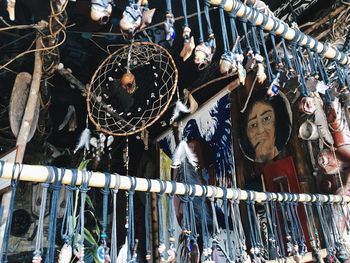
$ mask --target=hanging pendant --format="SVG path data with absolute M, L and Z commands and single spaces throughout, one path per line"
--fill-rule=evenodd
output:
M 124 10 L 122 18 L 120 21 L 120 30 L 126 34 L 130 35 L 134 34 L 135 30 L 139 28 L 141 26 L 142 20 L 142 12 L 141 7 L 139 3 L 134 3 L 130 2 L 126 7 L 125 12 Z
M 71 262 L 73 251 L 72 246 L 69 244 L 65 243 L 62 247 L 60 252 L 59 254 L 58 263 L 67 263 Z
M 185 26 L 183 30 L 183 32 L 182 36 L 184 40 L 184 43 L 183 48 L 180 53 L 180 57 L 184 58 L 183 59 L 183 61 L 185 61 L 191 56 L 193 51 L 195 47 L 194 38 L 195 37 L 191 36 L 191 29 L 187 26 Z

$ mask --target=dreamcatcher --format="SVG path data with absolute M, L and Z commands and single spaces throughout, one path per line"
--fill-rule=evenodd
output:
M 120 49 L 109 56 L 99 67 L 94 74 L 87 92 L 87 105 L 89 117 L 98 130 L 114 136 L 125 136 L 143 131 L 147 127 L 153 124 L 167 109 L 176 89 L 177 84 L 178 74 L 175 64 L 171 56 L 165 49 L 158 45 L 153 43 L 145 43 L 135 42 Z

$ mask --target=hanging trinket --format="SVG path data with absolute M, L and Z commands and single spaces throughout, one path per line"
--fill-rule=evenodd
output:
M 165 34 L 165 38 L 166 40 L 169 44 L 171 47 L 173 44 L 173 42 L 175 38 L 175 30 L 174 26 L 175 20 L 174 16 L 172 12 L 172 6 L 171 1 L 173 0 L 166 0 L 166 19 L 164 24 Z
M 158 180 L 160 186 L 160 190 L 157 194 L 157 198 L 158 216 L 159 233 L 158 237 L 159 243 L 158 249 L 159 257 L 159 261 L 162 263 L 166 263 L 167 261 L 165 257 L 165 251 L 166 249 L 164 235 L 163 231 L 164 229 L 163 212 L 162 201 L 162 197 L 164 193 L 166 190 L 166 183 L 160 180 Z
M 235 43 L 233 47 L 232 52 L 234 52 L 234 59 L 232 62 L 232 72 L 233 72 L 237 71 L 239 80 L 242 85 L 244 85 L 246 76 L 246 72 L 243 66 L 243 62 L 244 58 L 242 48 L 240 43 L 240 39 L 235 21 L 236 15 L 242 4 L 241 2 L 237 2 L 237 6 L 236 4 L 229 14 L 230 25 L 231 31 L 232 43 Z
M 41 201 L 40 206 L 39 219 L 37 229 L 35 247 L 34 255 L 32 261 L 32 263 L 41 263 L 42 261 L 42 257 L 43 249 L 42 245 L 44 224 L 45 211 L 47 198 L 47 192 L 50 185 L 54 177 L 54 176 L 51 170 L 49 170 L 49 175 L 45 183 L 42 183 Z
M 137 29 L 141 26 L 142 22 L 142 12 L 140 3 L 135 0 L 128 0 L 128 3 L 124 12 L 123 13 L 122 19 L 120 21 L 120 28 L 122 32 L 128 35 L 134 35 Z
M 147 190 L 145 193 L 145 229 L 146 247 L 146 254 L 145 258 L 148 263 L 152 262 L 151 261 L 151 255 L 150 236 L 150 231 L 149 216 L 150 218 L 149 209 L 149 193 L 151 189 L 151 182 L 149 178 L 147 178 L 146 177 L 148 186 L 147 185 Z M 170 224 L 173 222 L 169 221 L 169 225 Z M 171 206 L 171 203 L 170 204 Z
M 210 3 L 209 1 L 205 1 L 204 10 L 204 12 L 207 24 L 207 32 L 208 36 L 207 41 L 204 42 L 201 15 L 201 10 L 199 0 L 196 0 L 197 8 L 197 16 L 199 25 L 199 29 L 200 33 L 198 44 L 195 49 L 195 54 L 194 61 L 197 66 L 198 66 L 198 70 L 202 70 L 206 68 L 211 62 L 216 49 L 216 42 L 213 31 L 211 27 L 211 23 L 209 13 L 209 9 Z
M 270 96 L 270 97 L 275 96 L 279 93 L 281 87 L 280 82 L 280 72 L 278 72 L 275 78 L 274 78 L 267 91 L 267 95 Z
M 90 179 L 92 175 L 92 172 L 84 170 L 82 172 L 82 183 L 80 187 L 79 186 L 80 198 L 80 202 L 79 221 L 80 219 L 79 225 L 76 229 L 74 240 L 73 252 L 79 263 L 84 263 L 84 242 L 85 236 L 84 232 L 85 216 L 85 205 L 87 192 L 89 189 L 89 185 Z
M 67 263 L 71 262 L 72 254 L 73 253 L 72 246 L 74 231 L 73 219 L 74 215 L 74 197 L 73 195 L 75 190 L 77 190 L 76 184 L 77 180 L 77 173 L 78 173 L 77 169 L 72 169 L 72 175 L 71 184 L 66 187 L 66 205 L 64 211 L 63 219 L 61 229 L 61 236 L 63 241 L 64 239 L 64 244 L 60 251 L 58 263 Z
M 110 0 L 91 0 L 91 11 L 90 15 L 92 20 L 95 21 L 99 21 L 100 24 L 106 24 L 109 20 L 110 15 L 111 17 L 112 9 L 112 3 L 114 3 Z
M 175 235 L 175 228 L 174 223 L 176 219 L 175 214 L 174 196 L 176 192 L 176 182 L 172 180 L 172 190 L 170 194 L 169 192 L 168 198 L 169 210 L 168 214 L 168 218 L 169 226 L 168 224 L 169 242 L 169 248 L 167 252 L 168 256 L 167 263 L 175 263 L 176 258 Z
M 113 208 L 112 221 L 111 240 L 111 251 L 110 249 L 111 262 L 117 262 L 117 253 L 118 249 L 117 240 L 117 195 L 120 185 L 120 177 L 121 176 L 117 175 L 115 177 L 116 183 L 115 181 L 115 186 L 113 190 Z
M 194 38 L 195 37 L 191 36 L 191 30 L 188 23 L 187 10 L 187 0 L 182 0 L 182 4 L 184 19 L 183 32 L 182 36 L 184 40 L 184 45 L 182 50 L 180 53 L 180 57 L 184 58 L 183 59 L 183 61 L 186 61 L 191 55 L 195 47 Z
M 107 263 L 111 262 L 111 259 L 109 255 L 109 249 L 107 246 L 107 240 L 106 242 L 107 236 L 107 225 L 108 205 L 108 198 L 110 191 L 109 187 L 110 185 L 111 179 L 111 175 L 108 173 L 104 173 L 105 177 L 105 186 L 103 190 L 101 191 L 103 195 L 103 200 L 102 223 L 102 227 L 100 237 L 101 237 L 100 241 L 100 245 L 97 250 L 97 259 L 99 263 Z
M 142 17 L 141 22 L 140 30 L 144 29 L 145 28 L 151 24 L 152 22 L 153 17 L 156 10 L 155 8 L 151 9 L 149 8 L 148 4 L 148 0 L 139 0 L 139 3 L 141 6 Z

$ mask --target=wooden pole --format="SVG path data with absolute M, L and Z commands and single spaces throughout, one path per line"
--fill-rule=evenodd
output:
M 20 180 L 34 182 L 46 182 L 49 175 L 49 171 L 47 167 L 38 165 L 30 165 L 22 164 L 22 172 L 20 176 Z M 124 176 L 112 173 L 111 178 L 110 188 L 114 188 L 116 183 L 116 178 L 119 177 L 120 183 L 119 189 L 124 190 L 129 190 L 131 186 L 129 176 Z M 88 186 L 102 188 L 105 186 L 105 174 L 98 172 L 92 172 L 91 178 Z M 238 198 L 241 200 L 246 200 L 248 196 L 248 191 L 232 188 L 227 188 L 227 199 Z M 318 195 L 321 202 L 350 202 L 350 196 L 332 195 Z M 316 195 L 306 194 L 294 194 L 288 196 L 293 198 L 294 201 L 298 200 L 300 202 L 310 201 L 315 202 L 316 200 Z M 0 165 L 4 165 L 2 178 L 8 179 L 12 177 L 13 163 L 5 162 L 0 161 Z M 207 186 L 207 196 L 209 197 L 216 193 L 215 198 L 222 198 L 224 194 L 222 187 Z M 145 192 L 148 188 L 148 179 L 136 177 L 136 186 L 135 191 Z M 175 194 L 179 195 L 183 195 L 186 193 L 186 189 L 191 189 L 191 188 L 182 183 L 176 183 L 176 190 Z M 72 175 L 72 169 L 66 169 L 62 179 L 62 183 L 67 185 L 71 183 Z M 151 185 L 150 192 L 159 192 L 161 186 L 159 181 L 151 178 Z M 254 201 L 261 202 L 266 200 L 267 196 L 265 192 L 254 192 Z M 278 193 L 273 193 L 272 196 L 276 201 L 284 201 L 288 193 L 284 194 Z M 203 190 L 201 185 L 194 185 L 195 189 L 195 196 L 203 196 Z M 172 183 L 169 181 L 164 181 L 166 188 L 165 193 L 171 193 L 172 189 Z M 78 171 L 77 176 L 77 185 L 80 185 L 82 181 L 82 171 Z M 17 172 L 13 178 L 17 178 Z
M 259 12 L 255 25 L 259 27 L 262 23 L 265 16 L 268 21 L 264 28 L 267 31 L 271 31 L 274 26 L 276 20 L 280 21 L 279 26 L 276 31 L 276 35 L 282 35 L 285 29 L 287 30 L 284 38 L 287 40 L 293 40 L 297 30 L 290 28 L 287 24 L 275 17 L 273 18 Z M 334 47 L 329 45 L 327 46 L 320 42 L 318 42 L 317 51 L 319 53 L 323 53 L 324 48 L 324 57 L 328 59 L 333 59 L 344 65 L 348 65 L 350 62 L 350 58 L 344 53 L 339 51 Z M 246 14 L 250 14 L 245 18 L 250 19 L 254 12 L 251 12 L 251 8 L 243 4 L 241 6 L 239 1 L 233 0 L 227 0 L 224 7 L 225 11 L 229 12 L 236 7 L 239 8 L 236 15 L 238 17 L 242 17 Z M 302 33 L 301 34 L 301 40 L 298 44 L 302 46 L 306 46 L 308 36 Z M 210 0 L 211 4 L 217 6 L 221 4 L 222 0 Z M 317 42 L 314 38 L 311 37 L 310 48 L 314 48 Z
M 33 77 L 27 102 L 20 129 L 17 137 L 16 148 L 17 146 L 16 161 L 18 163 L 22 163 L 26 147 L 27 142 L 31 128 L 38 99 L 40 88 L 40 84 L 42 73 L 42 66 L 41 51 L 35 51 L 35 56 Z M 11 188 L 7 188 L 6 192 L 3 194 L 1 204 L 3 208 L 3 214 L 2 221 L 0 227 L 0 247 L 1 249 L 5 230 L 7 218 L 8 218 L 10 201 L 11 195 Z M 36 49 L 42 48 L 41 41 L 41 37 L 39 34 L 36 40 Z M 39 22 L 38 25 L 41 27 L 43 22 Z

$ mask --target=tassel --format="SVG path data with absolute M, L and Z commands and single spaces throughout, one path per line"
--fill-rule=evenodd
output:
M 181 112 L 185 113 L 189 113 L 190 112 L 190 108 L 189 110 L 179 99 L 176 103 L 176 105 L 172 116 L 170 120 L 170 124 L 171 124 L 179 117 Z
M 171 167 L 173 168 L 177 168 L 183 163 L 184 163 L 186 158 L 187 158 L 190 164 L 195 168 L 199 167 L 198 166 L 198 161 L 197 157 L 192 151 L 189 147 L 186 141 L 185 142 L 184 140 L 180 142 L 175 151 L 173 155 L 173 158 Z
M 84 146 L 86 150 L 89 150 L 90 148 L 89 143 L 90 145 L 90 141 L 91 131 L 87 128 L 85 128 L 81 135 L 78 143 L 74 151 L 74 155 L 80 148 L 81 150 Z

